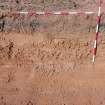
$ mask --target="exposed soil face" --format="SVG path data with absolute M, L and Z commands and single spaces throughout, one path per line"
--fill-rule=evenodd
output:
M 43 34 L 39 33 L 35 35 L 28 35 L 12 33 L 10 34 L 1 34 L 0 37 L 0 93 L 0 105 L 104 105 L 105 103 L 105 94 L 104 83 L 105 79 L 104 70 L 104 40 L 100 39 L 99 44 L 97 59 L 95 64 L 93 65 L 91 62 L 92 57 L 91 50 L 93 43 L 92 43 L 94 34 L 82 36 L 78 34 L 74 36 L 75 35 L 70 35 L 70 37 L 68 38 L 52 38 L 52 39 Z

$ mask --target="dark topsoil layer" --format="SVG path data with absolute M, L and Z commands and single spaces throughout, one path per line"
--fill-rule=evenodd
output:
M 97 2 L 94 0 L 55 0 L 16 0 L 9 0 L 11 1 L 5 0 L 0 0 L 0 11 L 1 9 L 0 17 L 1 15 L 0 22 L 0 30 L 6 32 L 4 33 L 16 32 L 20 32 L 25 33 L 32 34 L 35 32 L 45 32 L 48 34 L 55 33 L 63 31 L 63 32 L 72 33 L 85 33 L 95 32 L 96 22 L 96 17 L 97 13 L 98 9 L 98 2 Z M 92 11 L 96 12 L 96 14 L 92 15 L 85 15 L 79 16 L 75 15 L 67 16 L 36 16 L 22 15 L 18 15 L 12 16 L 14 15 L 9 15 L 7 11 L 29 11 L 59 11 L 57 10 L 61 10 L 80 11 Z M 104 26 L 105 28 L 104 20 L 105 22 L 104 13 L 104 1 L 102 5 L 102 10 L 101 27 L 100 31 L 104 32 Z M 2 28 L 3 25 L 3 30 Z

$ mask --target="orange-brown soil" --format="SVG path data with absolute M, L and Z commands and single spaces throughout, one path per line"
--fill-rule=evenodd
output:
M 92 64 L 92 55 L 91 51 L 93 43 L 94 38 L 93 35 L 95 34 L 87 35 L 70 35 L 69 38 L 50 38 L 43 34 L 37 33 L 34 35 L 28 35 L 12 33 L 11 34 L 4 35 L 6 34 L 1 34 L 0 39 L 0 105 L 105 105 L 105 69 L 104 64 L 105 66 L 104 59 L 105 61 L 104 54 L 104 45 L 105 43 L 104 38 L 100 38 L 98 48 L 97 56 L 95 64 Z

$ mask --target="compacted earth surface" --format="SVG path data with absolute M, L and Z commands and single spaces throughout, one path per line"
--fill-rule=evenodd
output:
M 98 8 L 97 1 L 93 0 L 64 0 L 66 1 L 60 0 L 31 0 L 31 5 L 28 1 L 22 0 L 20 2 L 17 0 L 11 3 L 6 0 L 0 0 L 0 11 L 2 11 L 0 14 L 1 18 L 0 19 L 0 27 L 1 25 L 0 32 L 0 49 L 0 105 L 105 105 L 105 47 L 104 26 L 105 28 L 104 19 L 104 11 L 102 11 L 102 18 L 100 30 L 101 31 L 98 42 L 96 60 L 94 64 L 92 62 L 92 55 L 93 57 L 92 50 L 93 46 L 95 37 L 95 29 L 96 25 L 95 21 L 97 13 L 90 16 L 86 15 L 78 16 L 47 16 L 31 17 L 23 15 L 21 16 L 14 16 L 8 15 L 4 12 L 11 8 L 11 11 L 27 11 L 31 6 L 31 9 L 42 10 L 65 10 L 63 9 L 70 10 L 80 10 L 81 8 L 85 10 L 92 10 L 97 12 Z M 104 10 L 104 0 L 103 3 L 102 10 Z M 3 22 L 4 26 L 2 27 Z

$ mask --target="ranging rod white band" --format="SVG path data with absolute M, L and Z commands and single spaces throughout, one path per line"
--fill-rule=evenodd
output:
M 84 12 L 87 14 L 94 14 L 96 12 Z
M 39 15 L 44 15 L 46 13 L 44 12 L 40 12 L 42 11 L 38 12 L 32 12 Z M 29 13 L 31 13 L 30 11 Z
M 96 29 L 96 33 L 99 32 L 99 24 L 97 24 Z
M 28 14 L 28 12 L 24 12 L 22 11 L 17 13 L 24 14 Z
M 101 16 L 101 7 L 99 7 L 98 14 L 98 16 Z
M 95 60 L 95 55 L 93 55 L 92 63 L 93 62 L 94 64 Z
M 60 11 L 56 12 L 52 12 L 52 14 L 59 15 L 63 12 L 58 12 Z
M 95 40 L 94 44 L 94 48 L 98 47 L 97 46 L 97 40 Z

